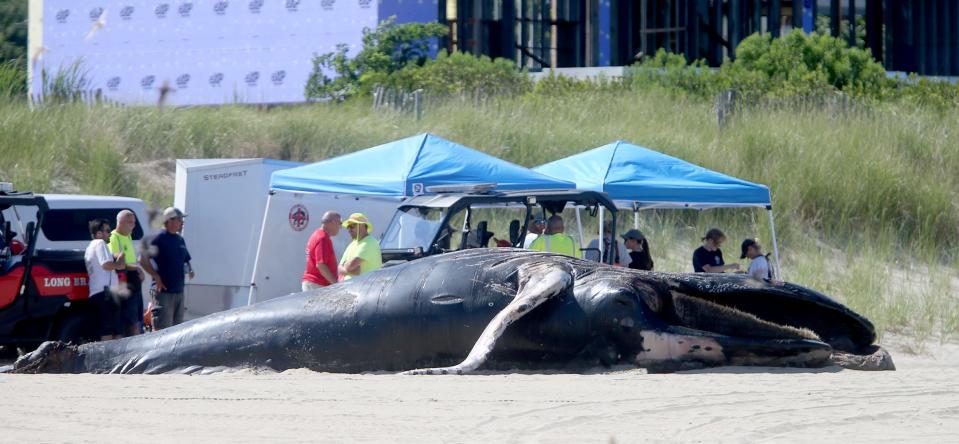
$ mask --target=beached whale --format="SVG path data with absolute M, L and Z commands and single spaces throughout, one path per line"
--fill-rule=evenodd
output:
M 402 371 L 412 374 L 468 373 L 475 370 L 550 369 L 570 371 L 591 367 L 630 364 L 660 372 L 728 365 L 818 367 L 837 363 L 848 368 L 885 370 L 894 368 L 890 356 L 874 343 L 876 336 L 870 321 L 820 293 L 792 284 L 773 285 L 740 275 L 640 272 L 552 254 L 513 249 L 474 249 L 419 259 L 318 290 L 295 294 L 197 319 L 152 334 L 75 346 L 51 341 L 17 360 L 12 371 L 23 373 L 201 373 L 235 368 L 308 369 L 330 372 Z

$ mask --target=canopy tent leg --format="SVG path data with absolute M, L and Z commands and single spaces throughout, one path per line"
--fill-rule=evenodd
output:
M 580 246 L 580 252 L 585 247 L 582 240 L 583 236 L 583 230 L 581 220 L 580 212 L 580 208 L 576 206 L 575 211 L 577 226 L 579 242 Z
M 263 240 L 266 227 L 267 217 L 271 208 L 272 198 L 276 192 L 271 189 L 268 194 L 268 198 L 261 224 L 261 229 L 257 245 L 252 274 L 250 281 L 250 288 L 248 298 L 248 305 L 252 305 L 255 299 L 256 282 L 255 281 L 257 274 L 260 257 L 260 253 L 263 245 Z
M 767 210 L 769 219 L 773 248 L 773 252 L 775 264 L 775 269 L 773 275 L 774 279 L 781 279 L 781 269 L 777 237 L 775 229 L 774 219 L 773 214 L 771 207 L 767 207 Z
M 598 239 L 599 255 L 599 262 L 603 264 L 604 252 L 604 246 L 605 242 L 603 230 L 604 224 L 604 208 L 599 204 L 599 210 L 598 229 L 599 231 L 597 239 Z

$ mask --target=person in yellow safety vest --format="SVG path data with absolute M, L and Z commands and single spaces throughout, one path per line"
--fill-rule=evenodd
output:
M 547 228 L 543 235 L 537 237 L 529 247 L 530 250 L 534 250 L 557 253 L 576 258 L 580 258 L 579 250 L 573 238 L 564 233 L 564 223 L 562 217 L 558 215 L 552 215 L 547 222 Z
M 369 234 L 373 232 L 373 225 L 363 213 L 352 213 L 348 219 L 342 222 L 342 226 L 348 229 L 352 241 L 347 247 L 339 263 L 338 269 L 340 280 L 346 280 L 382 268 L 381 253 L 379 242 Z

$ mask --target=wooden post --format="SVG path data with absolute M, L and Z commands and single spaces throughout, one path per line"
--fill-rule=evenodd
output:
M 728 90 L 721 93 L 717 96 L 716 103 L 717 120 L 718 124 L 721 128 L 725 126 L 733 116 L 738 98 L 738 93 L 734 90 Z
M 422 113 L 422 100 L 421 102 L 422 89 L 418 89 L 414 91 L 414 105 L 416 120 L 420 121 Z

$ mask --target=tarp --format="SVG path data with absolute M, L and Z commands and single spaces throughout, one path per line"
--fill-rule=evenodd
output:
M 426 187 L 437 185 L 455 185 L 473 183 L 496 183 L 496 189 L 502 190 L 527 189 L 574 189 L 575 183 L 554 178 L 458 144 L 428 133 L 424 133 L 349 154 L 303 166 L 274 172 L 272 176 L 271 188 L 281 190 L 377 196 L 411 196 L 428 193 Z
M 765 185 L 757 184 L 716 172 L 668 155 L 623 141 L 617 141 L 606 145 L 534 168 L 537 172 L 574 181 L 578 189 L 606 192 L 622 208 L 703 208 L 726 207 L 767 207 L 771 205 L 769 189 Z

